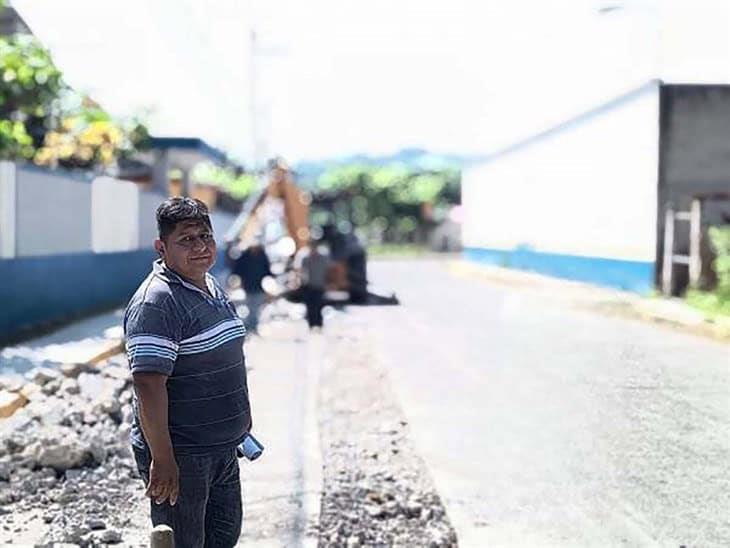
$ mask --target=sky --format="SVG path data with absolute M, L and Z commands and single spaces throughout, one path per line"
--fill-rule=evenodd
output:
M 246 162 L 279 153 L 291 161 L 328 158 L 356 153 L 383 154 L 407 147 L 422 147 L 439 153 L 486 154 L 600 104 L 657 77 L 671 82 L 730 83 L 730 3 L 723 0 L 262 0 L 110 0 L 103 2 L 92 0 L 16 0 L 12 2 L 53 55 L 72 86 L 89 93 L 115 116 L 145 112 L 154 135 L 199 136 Z

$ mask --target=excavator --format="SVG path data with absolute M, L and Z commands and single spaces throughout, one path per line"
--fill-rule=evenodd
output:
M 272 264 L 272 271 L 277 274 L 284 289 L 281 296 L 293 302 L 302 302 L 301 288 L 297 286 L 296 276 L 290 276 L 295 270 L 296 257 L 311 245 L 326 243 L 330 254 L 330 266 L 327 273 L 328 290 L 325 296 L 325 304 L 340 305 L 346 304 L 363 305 L 395 305 L 400 304 L 395 294 L 384 296 L 368 290 L 366 250 L 354 233 L 341 231 L 333 221 L 310 229 L 310 208 L 319 206 L 328 207 L 328 201 L 318 202 L 318 197 L 300 189 L 295 183 L 292 172 L 282 159 L 269 161 L 267 183 L 258 191 L 250 196 L 242 206 L 242 210 L 224 237 L 228 249 L 243 249 L 254 242 L 264 244 Z

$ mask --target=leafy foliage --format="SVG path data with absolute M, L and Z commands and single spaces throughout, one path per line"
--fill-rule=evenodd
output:
M 319 178 L 317 186 L 322 190 L 349 190 L 356 189 L 370 195 L 385 192 L 393 203 L 400 204 L 417 205 L 423 203 L 447 202 L 452 203 L 458 202 L 458 192 L 453 194 L 453 190 L 458 189 L 460 181 L 458 171 L 454 169 L 439 171 L 416 171 L 399 164 L 376 167 L 355 164 L 337 167 L 327 171 Z
M 110 116 L 97 106 L 86 101 L 83 107 L 75 113 L 63 118 L 59 125 L 45 134 L 43 144 L 36 152 L 34 160 L 37 164 L 54 167 L 59 165 L 68 168 L 90 168 L 94 166 L 109 167 L 120 157 L 126 156 L 143 147 L 149 138 L 146 128 L 141 123 L 134 121 L 124 126 L 112 120 Z
M 716 290 L 717 294 L 730 303 L 730 226 L 725 226 L 721 227 L 711 227 L 708 232 L 711 244 L 717 256 L 713 263 L 714 270 L 718 281 Z
M 0 121 L 0 159 L 10 159 L 21 158 L 28 159 L 33 157 L 35 150 L 33 147 L 33 139 L 27 132 L 26 127 L 23 122 L 4 119 Z
M 0 69 L 2 73 L 0 91 L 0 117 L 5 118 L 32 118 L 43 119 L 48 116 L 64 86 L 61 73 L 52 63 L 49 53 L 30 35 L 18 35 L 14 37 L 0 39 Z
M 328 215 L 337 223 L 351 223 L 360 228 L 378 232 L 388 241 L 403 241 L 412 240 L 418 230 L 431 220 L 423 217 L 422 204 L 429 204 L 438 210 L 460 202 L 460 172 L 455 169 L 448 169 L 428 171 L 414 169 L 399 163 L 380 166 L 353 164 L 335 167 L 325 171 L 318 179 L 317 188 L 321 196 L 333 195 L 332 213 L 319 215 L 322 223 Z
M 51 115 L 57 98 L 63 86 L 60 73 L 53 65 L 47 52 L 31 37 L 23 35 L 11 38 L 0 38 L 0 159 L 30 159 L 34 154 L 35 148 L 43 139 L 46 121 Z
M 32 35 L 18 35 L 0 39 L 0 159 L 32 160 L 37 164 L 52 167 L 88 168 L 110 166 L 118 159 L 143 146 L 149 136 L 145 127 L 137 121 L 122 124 L 112 120 L 109 115 L 92 102 L 79 96 L 64 84 L 61 72 L 53 63 L 49 53 Z
M 723 226 L 719 227 L 711 227 L 708 232 L 711 245 L 717 256 L 712 264 L 717 280 L 717 284 L 714 290 L 710 292 L 701 291 L 693 289 L 687 292 L 686 298 L 689 303 L 713 316 L 719 315 L 730 316 L 730 226 Z
M 209 163 L 201 163 L 196 166 L 190 176 L 193 181 L 217 186 L 223 190 L 236 200 L 241 200 L 247 197 L 256 187 L 256 181 L 254 175 L 247 173 L 240 173 L 231 168 L 225 168 Z

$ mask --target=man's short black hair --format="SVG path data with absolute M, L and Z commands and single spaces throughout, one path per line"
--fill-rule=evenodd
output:
M 159 238 L 164 240 L 174 231 L 176 226 L 181 222 L 194 221 L 202 222 L 210 228 L 212 227 L 207 206 L 200 200 L 187 197 L 171 197 L 164 201 L 157 209 L 156 216 Z

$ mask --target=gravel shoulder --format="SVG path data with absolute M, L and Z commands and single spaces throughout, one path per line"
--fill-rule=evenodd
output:
M 320 441 L 323 453 L 323 489 L 320 522 L 319 546 L 410 546 L 449 547 L 457 545 L 456 535 L 423 461 L 417 454 L 411 441 L 408 424 L 390 386 L 387 374 L 376 359 L 374 334 L 363 324 L 357 324 L 355 319 L 342 317 L 326 326 L 327 359 L 322 363 L 319 406 Z

